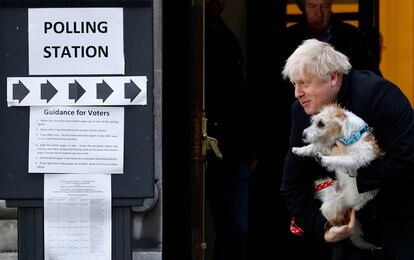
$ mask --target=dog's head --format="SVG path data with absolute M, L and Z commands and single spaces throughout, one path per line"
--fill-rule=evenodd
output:
M 360 118 L 351 112 L 335 104 L 326 106 L 317 114 L 312 116 L 311 121 L 311 125 L 303 131 L 304 142 L 326 147 L 332 147 L 339 138 L 349 138 L 357 131 L 359 131 L 366 126 L 366 123 Z

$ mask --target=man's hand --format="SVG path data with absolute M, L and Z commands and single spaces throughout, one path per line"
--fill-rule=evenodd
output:
M 348 238 L 352 235 L 354 231 L 355 221 L 355 211 L 356 210 L 352 209 L 347 212 L 345 219 L 348 220 L 348 223 L 344 225 L 340 226 L 335 226 L 331 227 L 325 232 L 324 237 L 325 241 L 333 243 L 333 242 L 337 242 Z

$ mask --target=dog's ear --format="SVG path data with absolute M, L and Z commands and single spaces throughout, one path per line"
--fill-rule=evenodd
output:
M 341 133 L 342 137 L 347 138 L 351 136 L 354 130 L 354 128 L 350 122 L 349 120 L 345 120 L 348 118 L 346 118 L 342 121 L 341 128 Z
M 366 124 L 362 119 L 351 112 L 346 110 L 344 110 L 344 113 L 346 117 L 344 121 L 343 122 L 342 129 L 342 133 L 343 137 L 347 138 L 351 136 L 355 131 L 358 131 L 362 129 Z
M 339 107 L 338 106 L 335 110 L 335 117 L 344 122 L 347 119 L 348 115 L 347 115 L 345 110 Z
M 349 119 L 350 115 L 347 110 L 343 109 L 338 107 L 335 111 L 335 117 L 336 121 L 339 125 L 341 128 L 341 136 L 346 138 L 350 136 L 355 129 L 355 127 Z

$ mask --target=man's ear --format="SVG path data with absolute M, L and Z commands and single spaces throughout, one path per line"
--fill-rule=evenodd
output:
M 336 85 L 336 84 L 338 81 L 338 72 L 335 71 L 331 73 L 331 84 L 332 86 Z

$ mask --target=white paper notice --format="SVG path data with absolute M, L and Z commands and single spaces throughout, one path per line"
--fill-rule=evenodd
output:
M 103 174 L 44 174 L 44 230 L 45 260 L 111 260 L 111 175 Z
M 29 75 L 53 75 L 96 74 L 100 75 L 107 74 L 124 74 L 125 70 L 124 51 L 124 45 L 123 8 L 28 8 L 28 33 Z
M 29 155 L 29 173 L 123 173 L 124 135 L 124 107 L 30 107 Z

